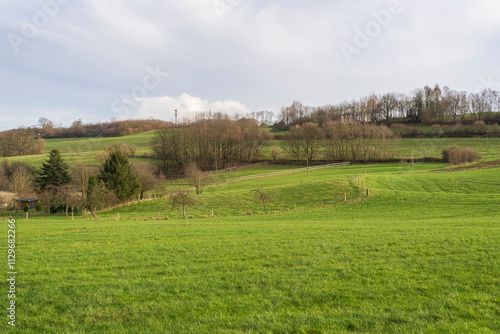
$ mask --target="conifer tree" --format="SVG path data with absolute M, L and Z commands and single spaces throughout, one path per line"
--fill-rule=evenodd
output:
M 68 165 L 64 162 L 62 156 L 58 150 L 53 150 L 48 155 L 49 159 L 43 164 L 39 175 L 36 179 L 41 191 L 45 190 L 49 190 L 55 192 L 55 189 L 61 186 L 70 182 L 71 178 Z
M 140 184 L 136 175 L 133 171 L 131 166 L 129 163 L 126 153 L 119 149 L 115 149 L 110 152 L 108 157 L 103 164 L 99 176 L 99 180 L 104 182 L 107 188 L 113 191 L 119 201 L 123 202 L 123 201 L 140 193 Z

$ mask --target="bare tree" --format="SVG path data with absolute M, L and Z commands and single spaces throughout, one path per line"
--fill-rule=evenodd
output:
M 450 90 L 446 85 L 443 89 L 444 95 L 444 99 L 446 103 L 447 113 L 448 114 L 452 116 L 454 123 L 456 120 L 456 118 L 459 113 L 461 106 L 461 100 L 460 93 L 456 91 Z
M 271 201 L 272 199 L 272 197 L 268 194 L 264 192 L 262 187 L 260 185 L 259 188 L 251 190 L 251 192 L 255 192 L 257 197 L 257 198 L 263 202 L 264 209 L 267 215 L 268 211 L 267 206 L 267 202 Z
M 397 109 L 397 106 L 398 102 L 395 93 L 389 93 L 382 95 L 380 98 L 380 106 L 385 118 L 385 120 L 389 120 L 394 117 L 394 115 Z
M 33 192 L 31 187 L 33 180 L 32 176 L 27 170 L 23 168 L 19 168 L 13 173 L 12 178 L 12 192 L 17 196 L 25 196 Z
M 282 142 L 282 147 L 285 152 L 290 156 L 300 162 L 301 154 L 301 150 L 300 139 L 301 141 L 300 132 L 300 125 L 297 125 L 290 130 L 284 137 L 284 139 Z
M 317 124 L 310 122 L 302 125 L 299 130 L 300 145 L 306 157 L 308 163 L 316 157 L 317 157 L 319 153 L 322 146 L 322 140 L 325 138 L 323 133 Z
M 273 160 L 277 160 L 279 157 L 281 153 L 281 150 L 278 148 L 273 148 L 271 152 L 271 157 L 272 155 Z
M 240 130 L 241 132 L 241 156 L 240 160 L 243 161 L 245 160 L 249 162 L 258 158 L 263 148 L 268 145 L 272 137 L 268 130 L 263 128 L 259 126 L 256 120 L 250 119 L 242 119 L 238 121 L 241 128 Z
M 144 198 L 144 194 L 156 188 L 159 182 L 163 182 L 155 174 L 155 169 L 153 166 L 146 164 L 133 164 L 132 167 L 141 185 L 140 198 Z
M 41 132 L 40 134 L 43 136 L 49 136 L 53 134 L 54 130 L 54 123 L 50 120 L 44 117 L 41 117 L 38 122 L 37 126 L 40 128 Z
M 83 204 L 83 207 L 88 210 L 93 216 L 95 220 L 98 220 L 96 213 L 96 211 L 107 206 L 112 205 L 118 202 L 118 200 L 114 192 L 106 188 L 105 184 L 101 181 L 102 182 L 98 182 L 94 176 L 90 176 L 88 192 L 86 200 Z
M 210 176 L 199 169 L 196 163 L 192 162 L 187 165 L 187 166 L 185 170 L 185 173 L 187 177 L 188 177 L 195 188 L 197 194 L 201 194 L 202 193 L 204 188 L 210 181 Z
M 317 157 L 322 147 L 322 139 L 324 139 L 324 134 L 316 123 L 309 122 L 302 125 L 303 126 L 298 125 L 292 128 L 288 134 L 286 134 L 283 143 L 283 149 L 290 155 L 300 161 L 301 156 L 304 156 L 308 166 L 310 161 Z
M 484 114 L 488 112 L 489 108 L 487 98 L 487 90 L 482 91 L 484 92 L 478 93 L 473 93 L 469 94 L 469 109 L 472 114 L 474 114 L 474 118 L 478 120 L 481 120 L 481 118 Z
M 182 208 L 183 214 L 183 218 L 186 219 L 186 207 L 192 205 L 196 203 L 196 200 L 188 194 L 186 193 L 187 194 L 181 192 L 181 193 L 177 194 L 172 197 L 171 204 L 172 208 L 175 208 L 181 206 Z
M 89 183 L 90 178 L 92 175 L 91 169 L 82 162 L 79 162 L 76 166 L 72 168 L 71 172 L 72 178 L 72 184 L 75 190 L 81 194 L 81 203 L 85 203 L 88 195 Z
M 56 204 L 64 207 L 66 217 L 68 217 L 69 208 L 71 207 L 73 208 L 81 203 L 80 195 L 75 190 L 72 185 L 68 183 L 60 186 L 55 189 L 55 196 L 54 201 Z

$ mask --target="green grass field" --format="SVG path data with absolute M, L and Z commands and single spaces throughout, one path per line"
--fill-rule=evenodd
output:
M 198 206 L 187 210 L 192 219 L 181 219 L 181 209 L 171 210 L 168 198 L 99 212 L 100 221 L 94 221 L 88 216 L 74 218 L 39 216 L 26 221 L 21 215 L 16 217 L 17 314 L 16 329 L 24 333 L 497 333 L 500 329 L 500 176 L 499 168 L 445 171 L 444 164 L 423 163 L 412 166 L 408 164 L 389 164 L 335 168 L 311 172 L 308 179 L 304 173 L 208 187 L 198 198 Z M 264 214 L 262 205 L 250 192 L 259 185 L 274 198 L 269 207 L 273 214 Z M 257 169 L 233 172 L 232 177 L 261 172 L 279 167 L 262 166 Z M 7 282 L 2 280 L 0 302 L 7 308 Z M 5 240 L 2 250 L 7 254 L 7 223 L 5 219 L 1 230 Z M 6 332 L 7 320 L 5 316 L 0 328 Z M 367 198 L 362 186 L 370 189 L 371 196 Z M 213 208 L 217 217 L 201 218 L 210 214 Z M 158 211 L 162 219 L 168 216 L 171 220 L 157 220 Z

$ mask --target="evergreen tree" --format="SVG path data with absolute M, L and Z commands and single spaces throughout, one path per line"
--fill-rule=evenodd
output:
M 104 162 L 98 179 L 106 184 L 107 188 L 113 191 L 119 201 L 123 201 L 138 194 L 139 194 L 141 186 L 135 173 L 133 172 L 126 153 L 119 149 L 115 149 L 110 152 L 109 156 Z
M 56 188 L 68 183 L 71 181 L 68 165 L 64 162 L 59 151 L 57 150 L 53 150 L 48 155 L 49 159 L 42 165 L 41 171 L 36 179 L 41 191 L 48 190 L 55 191 Z

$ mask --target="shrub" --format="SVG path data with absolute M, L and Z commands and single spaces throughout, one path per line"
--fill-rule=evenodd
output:
M 473 162 L 477 160 L 478 160 L 478 155 L 476 151 L 470 148 L 465 148 L 462 150 L 462 154 L 463 162 L 466 163 Z
M 448 162 L 449 165 L 456 165 L 473 162 L 478 159 L 478 155 L 476 151 L 470 148 L 460 149 L 455 145 L 443 151 L 442 156 L 443 154 L 443 161 Z
M 433 137 L 439 137 L 442 133 L 441 126 L 438 124 L 434 124 L 433 126 L 432 124 L 430 131 L 429 129 L 429 134 Z
M 29 210 L 29 206 L 27 203 L 24 205 L 24 209 L 23 207 L 24 212 L 28 212 L 30 209 Z
M 39 202 L 35 205 L 37 206 L 35 207 L 37 212 L 41 212 L 43 210 L 43 206 L 42 206 L 41 202 Z

